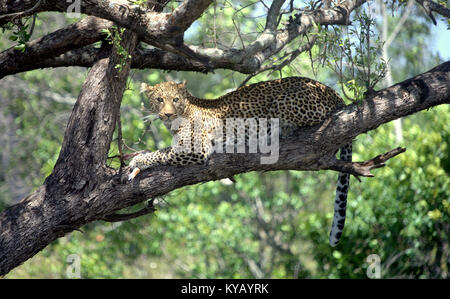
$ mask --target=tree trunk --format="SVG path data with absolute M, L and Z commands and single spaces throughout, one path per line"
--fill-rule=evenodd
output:
M 108 58 L 100 59 L 91 70 L 74 107 L 66 132 L 60 155 L 53 171 L 41 187 L 28 197 L 0 214 L 0 276 L 5 274 L 31 257 L 54 240 L 92 221 L 104 219 L 118 210 L 167 193 L 183 186 L 224 178 L 250 171 L 287 170 L 311 170 L 330 169 L 364 175 L 357 172 L 378 167 L 364 163 L 343 163 L 335 158 L 336 150 L 357 136 L 392 120 L 441 104 L 450 102 L 450 62 L 445 63 L 425 73 L 378 92 L 361 104 L 353 104 L 335 112 L 330 119 L 317 126 L 300 128 L 293 136 L 281 142 L 278 161 L 273 164 L 261 164 L 259 154 L 214 154 L 205 165 L 162 166 L 142 172 L 133 182 L 126 182 L 128 168 L 116 170 L 107 168 L 105 164 L 129 68 L 129 61 L 120 73 L 115 67 L 119 59 L 113 50 Z M 127 32 L 123 38 L 126 48 L 132 51 L 136 44 L 136 35 Z M 372 161 L 383 161 L 378 157 Z M 106 46 L 102 51 L 109 51 Z
M 5 274 L 38 252 L 54 240 L 84 224 L 94 219 L 98 210 L 101 198 L 107 194 L 100 186 L 115 172 L 105 166 L 108 151 L 119 112 L 122 95 L 124 90 L 129 71 L 130 61 L 119 72 L 116 66 L 121 60 L 116 50 L 105 42 L 102 47 L 102 51 L 110 53 L 108 57 L 98 60 L 90 71 L 72 112 L 65 134 L 60 154 L 52 173 L 45 181 L 43 185 L 31 195 L 2 213 L 0 217 L 0 276 Z M 126 31 L 122 36 L 122 46 L 131 53 L 137 44 L 137 35 Z M 111 191 L 109 196 L 115 196 Z

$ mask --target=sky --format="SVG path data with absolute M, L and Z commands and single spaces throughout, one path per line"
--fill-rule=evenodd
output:
M 440 56 L 443 61 L 450 61 L 450 29 L 447 29 L 448 24 L 444 18 L 439 15 L 435 13 L 434 15 L 437 21 L 437 25 L 432 27 L 432 31 L 434 38 L 433 42 L 437 51 L 439 52 Z M 194 33 L 198 28 L 198 24 L 196 21 L 186 33 L 185 36 L 188 37 Z M 258 6 L 255 15 L 262 15 L 266 12 L 264 6 Z M 432 24 L 431 20 L 428 21 Z
M 434 41 L 437 49 L 441 57 L 444 61 L 449 61 L 450 59 L 450 30 L 447 30 L 447 26 L 446 22 L 443 22 L 440 17 L 437 21 L 438 22 L 437 26 L 433 26 L 432 30 L 434 37 L 435 35 L 435 39 Z

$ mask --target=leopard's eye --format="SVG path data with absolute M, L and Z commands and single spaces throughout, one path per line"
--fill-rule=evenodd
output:
M 164 101 L 163 98 L 159 97 L 158 96 L 157 101 L 158 101 L 162 103 Z
M 175 98 L 174 97 L 173 102 L 177 102 L 179 99 L 180 98 Z

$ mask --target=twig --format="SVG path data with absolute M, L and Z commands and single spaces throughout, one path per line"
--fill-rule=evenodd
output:
M 32 35 L 34 30 L 36 18 L 37 15 L 35 13 L 32 18 L 32 23 L 30 28 L 29 37 L 31 38 Z
M 396 37 L 400 31 L 402 28 L 403 30 L 403 25 L 411 13 L 414 0 L 409 0 L 407 5 L 406 10 L 403 14 L 400 20 L 398 21 L 396 26 L 391 34 L 387 39 L 385 42 L 385 45 L 387 49 L 389 46 Z M 384 22 L 388 22 L 387 18 Z
M 121 168 L 125 166 L 125 163 L 123 157 L 123 152 L 122 148 L 123 146 L 122 129 L 120 113 L 120 109 L 117 121 L 118 133 L 118 141 L 117 139 L 119 155 L 120 162 L 120 166 Z
M 124 221 L 138 217 L 144 215 L 153 213 L 157 210 L 156 209 L 153 205 L 153 203 L 150 204 L 150 205 L 136 212 L 132 213 L 117 214 L 117 213 L 112 214 L 104 216 L 100 219 L 109 222 L 119 222 Z
M 385 162 L 390 159 L 397 155 L 406 151 L 406 148 L 398 147 L 384 154 L 379 155 L 367 161 L 363 162 L 348 162 L 340 160 L 335 159 L 332 164 L 328 169 L 334 170 L 342 172 L 351 174 L 357 176 L 374 177 L 370 170 L 383 167 L 385 166 Z
M 291 63 L 302 53 L 311 49 L 315 43 L 316 39 L 316 36 L 313 36 L 306 44 L 288 54 L 289 56 L 290 57 L 284 60 L 280 63 L 275 65 L 273 64 L 262 67 L 260 69 L 246 77 L 242 83 L 241 82 L 240 87 L 245 85 L 250 79 L 259 74 L 265 71 L 272 70 L 271 74 L 276 71 L 281 71 L 283 68 Z M 281 58 L 288 56 L 286 55 Z
M 38 0 L 38 2 L 31 8 L 27 10 L 19 12 L 8 14 L 7 14 L 0 16 L 0 19 L 8 17 L 12 17 L 14 18 L 23 14 L 26 14 L 31 12 L 40 6 L 42 0 Z
M 236 25 L 234 17 L 232 18 L 232 22 L 234 26 L 240 40 L 241 41 L 242 49 L 245 49 L 245 44 L 242 38 L 242 36 L 240 32 L 239 27 Z
M 214 46 L 217 47 L 217 33 L 216 22 L 216 18 L 217 14 L 216 16 L 217 5 L 217 1 L 214 1 L 214 10 L 213 27 L 213 38 Z
M 431 19 L 433 21 L 434 25 L 438 25 L 432 13 L 433 11 L 447 18 L 450 18 L 450 9 L 447 8 L 435 2 L 427 0 L 416 0 L 416 2 L 420 4 L 424 9 L 426 13 Z

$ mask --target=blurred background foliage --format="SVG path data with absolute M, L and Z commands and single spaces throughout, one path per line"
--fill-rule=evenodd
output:
M 80 256 L 81 278 L 365 278 L 368 266 L 367 257 L 374 253 L 380 257 L 382 278 L 448 278 L 449 263 L 450 208 L 449 105 L 420 112 L 403 119 L 403 140 L 398 142 L 391 122 L 354 140 L 354 160 L 365 160 L 398 146 L 407 147 L 406 152 L 388 162 L 387 167 L 376 170 L 376 178 L 362 178 L 362 182 L 351 179 L 347 221 L 341 243 L 333 249 L 328 244 L 328 235 L 332 219 L 332 208 L 337 173 L 329 171 L 309 172 L 284 171 L 242 174 L 235 177 L 236 183 L 225 180 L 184 187 L 157 199 L 157 210 L 155 214 L 119 223 L 96 222 L 57 240 L 31 259 L 8 274 L 6 278 L 66 278 L 69 267 L 68 256 L 74 254 Z M 0 79 L 0 211 L 20 200 L 43 182 L 51 172 L 58 155 L 67 121 L 88 69 L 72 67 L 66 68 L 38 70 Z M 247 76 L 223 70 L 207 75 L 186 72 L 140 71 L 132 70 L 121 108 L 123 136 L 127 152 L 142 149 L 154 150 L 170 145 L 171 136 L 159 120 L 148 116 L 145 98 L 139 91 L 140 82 L 154 84 L 166 80 L 187 80 L 189 91 L 199 97 L 214 98 L 238 87 Z M 260 6 L 244 1 L 232 4 L 228 1 L 218 1 L 186 34 L 192 44 L 239 46 L 253 40 L 264 24 L 264 15 Z M 415 10 L 388 50 L 394 83 L 425 71 L 443 61 L 432 45 L 431 22 L 424 19 L 420 10 Z M 270 79 L 297 75 L 315 78 L 342 92 L 339 75 L 325 66 L 311 63 L 311 58 L 323 59 L 323 43 L 319 42 L 310 52 L 303 54 L 280 71 L 263 73 L 251 79 L 250 83 Z M 58 14 L 44 13 L 37 17 L 33 39 L 75 21 Z M 390 27 L 395 25 L 405 8 L 401 6 L 388 11 Z M 373 13 L 375 36 L 386 20 Z M 15 45 L 10 39 L 1 38 L 0 49 Z M 117 155 L 117 139 L 111 145 L 110 156 Z M 118 167 L 117 158 L 107 161 L 113 167 Z M 378 58 L 381 54 L 374 48 L 371 55 Z M 294 49 L 299 46 L 294 42 L 290 47 Z

